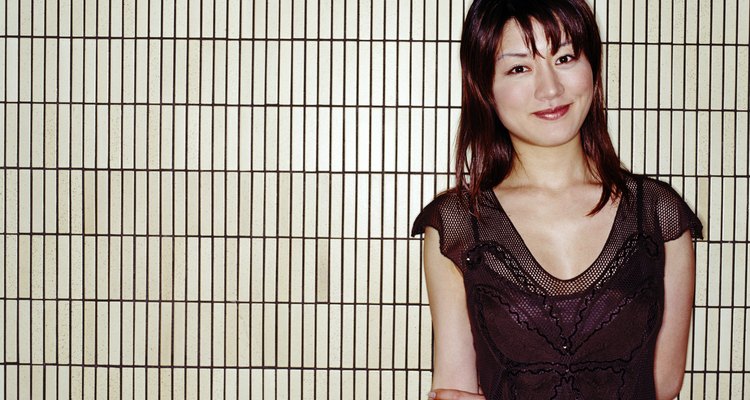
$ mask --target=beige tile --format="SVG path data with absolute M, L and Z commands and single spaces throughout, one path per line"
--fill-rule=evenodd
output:
M 1 29 L 11 35 L 0 43 L 11 61 L 4 66 L 3 145 L 1 174 L 5 312 L 5 356 L 46 361 L 139 365 L 121 370 L 86 367 L 6 367 L 8 395 L 42 396 L 40 389 L 18 394 L 15 381 L 41 383 L 41 370 L 48 376 L 48 394 L 79 399 L 104 394 L 132 399 L 157 394 L 196 398 L 224 393 L 263 399 L 274 393 L 295 398 L 314 398 L 340 392 L 343 397 L 392 394 L 397 398 L 422 396 L 429 386 L 431 353 L 429 313 L 418 261 L 421 257 L 419 241 L 387 240 L 407 237 L 410 222 L 432 195 L 448 186 L 450 166 L 459 109 L 429 108 L 460 105 L 458 43 L 433 42 L 459 38 L 463 2 L 358 4 L 327 1 L 292 7 L 293 2 L 262 4 L 181 1 L 167 4 L 132 2 L 35 2 L 34 8 L 12 2 L 2 10 Z M 744 285 L 747 225 L 747 124 L 747 75 L 736 72 L 748 59 L 748 35 L 736 17 L 748 11 L 748 1 L 690 2 L 636 2 L 631 6 L 594 1 L 607 44 L 605 69 L 611 133 L 623 161 L 635 171 L 667 176 L 699 214 L 711 243 L 697 243 L 696 328 L 684 390 L 741 398 L 740 375 L 702 374 L 702 369 L 735 370 L 746 356 L 739 352 L 744 315 L 733 309 L 704 309 L 705 304 L 740 307 L 746 302 Z M 252 370 L 142 368 L 173 363 L 180 366 L 252 366 Z M 90 36 L 152 37 L 161 34 L 179 40 L 92 40 Z M 343 366 L 370 368 L 370 372 L 307 370 Z M 17 302 L 18 297 L 76 299 L 72 301 Z M 205 40 L 227 37 L 285 38 L 281 40 Z M 406 367 L 421 371 L 392 373 L 386 369 Z M 371 42 L 339 41 L 343 38 L 375 39 Z M 301 37 L 337 40 L 289 41 Z M 40 39 L 45 34 L 75 37 Z M 300 365 L 304 370 L 274 369 Z M 57 100 L 74 104 L 40 104 Z

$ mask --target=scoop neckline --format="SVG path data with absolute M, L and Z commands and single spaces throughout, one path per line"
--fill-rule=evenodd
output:
M 530 257 L 532 264 L 544 274 L 555 282 L 566 283 L 577 281 L 592 271 L 596 265 L 600 263 L 606 251 L 610 246 L 613 239 L 617 224 L 623 210 L 624 199 L 620 196 L 614 218 L 611 224 L 606 241 L 603 246 L 594 259 L 586 268 L 576 275 L 570 278 L 561 278 L 556 276 L 551 273 L 539 262 L 534 254 L 527 245 L 525 240 L 516 227 L 512 220 L 504 209 L 493 187 L 488 190 L 493 203 L 500 212 L 502 216 L 509 224 L 514 236 L 518 239 L 524 252 Z

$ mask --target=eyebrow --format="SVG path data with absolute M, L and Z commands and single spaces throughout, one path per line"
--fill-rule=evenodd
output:
M 529 52 L 517 52 L 513 53 L 504 53 L 500 54 L 497 60 L 500 60 L 506 57 L 515 57 L 524 58 L 529 56 Z M 564 42 L 560 43 L 559 48 L 560 48 L 564 47 L 572 44 L 568 41 Z
M 502 59 L 506 57 L 520 57 L 522 58 L 530 56 L 528 52 L 525 53 L 505 53 L 501 54 L 498 58 L 498 60 Z

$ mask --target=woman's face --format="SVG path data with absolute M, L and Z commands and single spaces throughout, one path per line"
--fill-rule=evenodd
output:
M 533 23 L 535 44 L 541 56 L 535 56 L 524 42 L 523 32 L 515 21 L 511 20 L 504 27 L 496 60 L 493 87 L 493 95 L 500 120 L 509 131 L 515 148 L 530 146 L 552 147 L 564 145 L 578 138 L 578 133 L 589 110 L 593 96 L 593 76 L 591 67 L 583 52 L 576 58 L 571 44 L 566 43 L 565 37 L 557 53 L 552 54 L 542 27 L 537 21 Z

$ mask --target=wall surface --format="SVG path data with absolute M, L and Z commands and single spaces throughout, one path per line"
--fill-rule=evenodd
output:
M 409 237 L 410 224 L 424 204 L 451 184 L 454 140 L 460 106 L 459 36 L 466 5 L 463 0 L 297 0 L 293 1 L 151 0 L 7 0 L 0 5 L 0 196 L 0 398 L 227 398 L 280 399 L 423 398 L 431 381 L 431 321 L 421 274 L 421 240 Z M 605 42 L 608 115 L 612 137 L 626 166 L 671 183 L 697 212 L 705 225 L 705 239 L 697 241 L 697 280 L 694 319 L 682 399 L 750 398 L 750 353 L 748 333 L 748 130 L 749 0 L 597 1 L 593 3 Z

